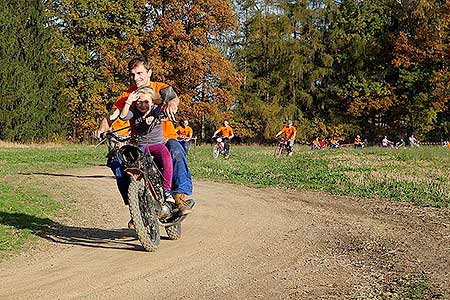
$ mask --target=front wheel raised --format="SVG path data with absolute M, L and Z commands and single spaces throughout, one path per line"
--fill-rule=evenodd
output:
M 160 234 L 158 220 L 156 214 L 155 208 L 152 201 L 151 195 L 145 187 L 143 181 L 139 181 L 131 180 L 128 192 L 130 213 L 133 220 L 135 228 L 138 238 L 145 250 L 151 252 L 156 250 L 160 244 Z

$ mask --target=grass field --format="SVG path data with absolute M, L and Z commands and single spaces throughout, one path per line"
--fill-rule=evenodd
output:
M 0 258 L 22 250 L 24 246 L 34 241 L 53 221 L 54 216 L 64 207 L 64 203 L 59 203 L 47 195 L 43 194 L 39 187 L 40 183 L 29 176 L 24 180 L 22 174 L 33 174 L 73 168 L 83 167 L 104 162 L 104 149 L 97 149 L 85 146 L 43 146 L 27 147 L 9 144 L 0 146 Z
M 385 149 L 376 147 L 361 149 L 346 148 L 333 150 L 326 149 L 313 151 L 306 147 L 298 147 L 292 158 L 283 157 L 278 160 L 274 158 L 274 147 L 233 147 L 231 157 L 227 160 L 221 158 L 213 160 L 211 147 L 204 146 L 196 148 L 190 155 L 191 169 L 194 177 L 237 183 L 259 187 L 268 187 L 273 186 L 290 189 L 325 192 L 338 195 L 346 195 L 371 198 L 377 197 L 398 201 L 410 201 L 422 206 L 448 207 L 450 203 L 450 152 L 448 148 L 431 146 L 416 148 Z
M 242 184 L 257 187 L 278 187 L 287 189 L 307 191 L 319 191 L 339 195 L 347 195 L 370 198 L 377 197 L 397 201 L 410 201 L 422 206 L 448 207 L 450 203 L 450 152 L 447 148 L 437 147 L 429 147 L 394 149 L 366 148 L 312 151 L 305 147 L 298 147 L 293 157 L 276 160 L 273 155 L 274 147 L 243 147 L 233 146 L 231 157 L 226 160 L 222 158 L 213 160 L 211 146 L 201 146 L 192 150 L 189 156 L 191 170 L 195 179 L 203 179 Z M 86 167 L 105 163 L 105 148 L 95 148 L 91 146 L 38 146 L 32 147 L 0 145 L 0 258 L 10 253 L 20 251 L 47 228 L 58 213 L 64 213 L 64 203 L 59 203 L 39 190 L 39 182 L 29 178 L 24 185 L 21 174 L 34 174 L 74 168 Z

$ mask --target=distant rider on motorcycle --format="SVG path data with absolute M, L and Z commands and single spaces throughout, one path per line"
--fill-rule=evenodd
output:
M 175 129 L 178 135 L 178 140 L 179 142 L 183 147 L 185 150 L 187 154 L 189 150 L 189 142 L 192 138 L 193 134 L 193 130 L 189 125 L 188 127 L 189 122 L 186 118 L 184 121 L 183 119 L 182 125 L 179 126 Z
M 220 133 L 224 143 L 224 148 L 226 153 L 229 153 L 230 145 L 230 141 L 234 136 L 233 129 L 229 126 L 229 122 L 225 120 L 222 127 L 215 131 L 212 137 L 215 138 L 218 133 Z
M 293 122 L 290 120 L 288 120 L 285 126 L 276 134 L 275 138 L 277 138 L 282 134 L 284 133 L 284 141 L 288 143 L 287 144 L 289 149 L 289 156 L 292 156 L 293 152 L 293 147 L 296 135 L 297 130 L 296 129 L 293 125 Z

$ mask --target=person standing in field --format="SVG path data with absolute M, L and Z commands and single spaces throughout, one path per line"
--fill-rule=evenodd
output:
M 224 125 L 214 132 L 213 137 L 213 138 L 217 137 L 215 136 L 220 133 L 224 143 L 224 148 L 226 153 L 229 153 L 230 145 L 230 141 L 234 136 L 233 129 L 229 126 L 229 122 L 225 120 L 223 123 L 223 124 Z
M 275 138 L 277 138 L 282 134 L 284 134 L 284 142 L 285 140 L 288 144 L 289 152 L 289 156 L 292 156 L 293 152 L 293 148 L 297 130 L 296 129 L 293 125 L 293 122 L 290 120 L 288 120 L 285 126 L 276 134 Z
M 182 145 L 186 152 L 187 154 L 189 150 L 189 142 L 192 138 L 193 134 L 193 130 L 189 125 L 188 127 L 189 122 L 186 118 L 184 121 L 183 119 L 182 125 L 180 125 L 175 129 L 178 135 L 178 140 L 181 145 Z

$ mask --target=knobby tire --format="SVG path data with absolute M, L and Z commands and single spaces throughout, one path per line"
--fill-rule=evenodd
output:
M 169 239 L 172 240 L 176 240 L 180 238 L 181 236 L 181 223 L 178 223 L 172 226 L 165 227 L 165 229 Z
M 138 238 L 145 250 L 151 252 L 156 251 L 160 244 L 160 234 L 158 221 L 152 197 L 145 187 L 143 181 L 136 181 L 132 179 L 128 191 L 130 213 L 133 220 L 135 228 Z

